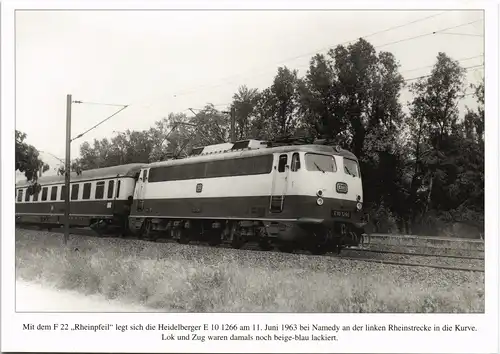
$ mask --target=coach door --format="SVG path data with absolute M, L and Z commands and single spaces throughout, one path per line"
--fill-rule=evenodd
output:
M 272 190 L 270 200 L 270 211 L 273 213 L 280 213 L 283 209 L 286 194 L 287 190 L 289 173 L 289 154 L 280 154 L 278 158 L 278 164 L 273 166 L 273 175 Z
M 141 173 L 138 182 L 136 200 L 137 198 L 137 211 L 141 213 L 144 209 L 144 201 L 146 193 L 149 170 L 150 169 L 145 169 L 141 171 Z

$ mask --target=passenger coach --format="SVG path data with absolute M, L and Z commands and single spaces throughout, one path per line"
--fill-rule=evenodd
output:
M 80 174 L 72 173 L 70 181 L 70 226 L 86 227 L 102 221 L 107 225 L 123 225 L 123 221 L 128 215 L 126 204 L 131 202 L 134 192 L 136 179 L 143 164 L 130 164 L 118 166 L 84 171 Z M 64 225 L 65 205 L 65 176 L 47 176 L 37 179 L 38 188 L 33 188 L 32 182 L 22 181 L 16 184 L 16 223 L 42 225 L 48 228 Z

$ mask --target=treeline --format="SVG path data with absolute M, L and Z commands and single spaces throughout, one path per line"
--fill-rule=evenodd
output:
M 430 75 L 411 81 L 406 81 L 399 71 L 399 64 L 393 54 L 386 52 L 377 52 L 369 42 L 362 39 L 348 46 L 339 45 L 325 55 L 318 54 L 311 58 L 309 68 L 305 77 L 299 77 L 297 71 L 286 67 L 279 67 L 271 86 L 261 91 L 243 86 L 238 89 L 228 110 L 235 108 L 237 139 L 269 139 L 292 135 L 326 138 L 356 154 L 361 162 L 366 209 L 370 216 L 375 231 L 429 234 L 444 233 L 457 223 L 471 225 L 476 230 L 482 230 L 484 223 L 484 84 L 467 88 L 465 81 L 466 70 L 444 53 L 439 53 Z M 172 113 L 146 131 L 125 131 L 111 138 L 82 143 L 80 150 L 81 157 L 73 165 L 85 169 L 137 162 L 149 162 L 184 156 L 192 147 L 227 142 L 230 134 L 230 116 L 209 104 L 192 118 L 180 113 Z M 459 112 L 457 105 L 465 95 L 474 95 L 478 103 L 478 109 Z M 408 113 L 404 113 L 400 95 L 404 87 L 409 88 L 413 98 L 408 104 Z
M 51 167 L 40 158 L 39 151 L 34 146 L 27 143 L 26 141 L 27 135 L 21 131 L 15 130 L 15 170 L 23 173 L 28 181 L 36 181 L 38 177 L 48 170 Z

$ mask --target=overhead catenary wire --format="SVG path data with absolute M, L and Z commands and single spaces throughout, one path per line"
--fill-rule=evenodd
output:
M 408 82 L 406 81 L 411 81 L 420 79 L 432 76 L 432 74 L 428 74 L 428 75 L 419 76 L 417 77 L 404 79 L 403 81 Z M 478 64 L 480 65 L 476 65 L 463 68 L 466 70 L 467 70 L 475 68 L 481 67 L 485 66 L 482 64 Z
M 423 21 L 440 16 L 448 12 L 444 11 L 437 14 L 435 14 L 414 20 L 400 25 L 394 26 L 381 30 L 347 41 L 340 43 L 330 45 L 316 50 L 312 52 L 304 53 L 297 56 L 292 57 L 275 62 L 274 64 L 278 64 L 313 54 L 323 50 L 328 49 L 334 46 L 346 44 L 359 39 L 360 38 L 367 38 L 383 33 L 408 26 Z M 197 86 L 193 88 L 189 88 L 184 90 L 178 91 L 172 95 L 176 97 L 180 95 L 184 95 L 198 91 L 201 89 L 205 89 L 210 88 L 221 86 L 227 84 L 227 81 L 236 78 L 241 78 L 241 75 L 233 75 L 220 80 L 224 83 L 221 83 L 212 85 L 208 85 Z M 152 104 L 146 105 L 151 107 Z
M 94 129 L 105 122 L 113 117 L 128 107 L 130 106 L 126 105 L 119 110 L 106 118 L 97 124 L 90 128 L 84 132 L 71 139 L 70 141 L 73 141 L 79 138 L 80 138 L 90 131 Z M 81 102 L 76 102 L 79 103 Z
M 428 66 L 424 66 L 411 69 L 404 70 L 399 72 L 400 74 L 419 70 L 427 68 L 434 67 L 434 65 L 426 65 Z M 454 60 L 458 62 L 479 58 L 484 56 L 484 54 L 480 54 L 480 55 L 464 58 Z
M 379 34 L 387 32 L 407 26 L 415 23 L 424 21 L 435 17 L 440 16 L 446 13 L 446 11 L 419 19 L 401 25 L 390 27 L 386 29 L 382 30 L 363 36 L 339 43 L 326 46 L 311 52 L 306 53 L 277 62 L 279 63 L 277 64 L 296 59 L 315 54 L 322 51 L 329 49 L 336 46 L 348 44 L 361 38 L 365 39 Z
M 395 41 L 383 44 L 375 47 L 376 48 L 384 47 L 390 45 L 404 42 L 436 34 L 440 34 L 444 31 L 469 25 L 483 21 L 483 19 L 478 19 L 473 21 L 452 26 L 416 36 L 405 38 Z M 367 38 L 386 32 L 407 26 L 415 23 L 424 21 L 444 14 L 447 12 L 443 12 L 415 20 L 399 25 L 387 28 L 383 30 L 377 31 L 361 37 L 352 40 L 337 44 L 338 45 L 349 43 L 360 38 Z M 172 96 L 176 97 L 192 93 L 201 90 L 225 85 L 232 82 L 228 82 L 226 81 L 232 78 L 241 78 L 245 76 L 237 75 L 223 79 L 225 82 L 219 84 L 200 86 L 182 91 L 179 91 Z M 331 45 L 327 47 L 324 47 L 314 52 L 307 53 L 280 61 L 281 62 L 287 61 L 306 56 L 331 47 L 335 45 Z M 409 81 L 421 78 L 419 77 L 415 78 L 405 79 L 405 81 Z M 219 105 L 214 105 L 214 107 L 226 105 L 224 103 Z M 152 103 L 144 106 L 150 107 L 154 104 Z M 74 138 L 78 139 L 81 135 Z M 419 68 L 411 70 L 416 70 Z M 250 76 L 255 76 L 256 74 Z
M 72 103 L 83 104 L 97 105 L 108 106 L 113 106 L 122 107 L 127 105 L 120 104 L 102 103 L 96 102 L 92 102 L 76 100 Z
M 476 20 L 440 29 L 436 31 L 429 32 L 415 36 L 409 37 L 394 41 L 375 46 L 374 48 L 380 48 L 413 40 L 441 33 L 443 31 L 466 26 L 483 21 L 483 19 L 478 19 Z M 396 26 L 361 37 L 319 49 L 313 52 L 310 52 L 286 59 L 276 63 L 281 63 L 303 57 L 308 55 L 315 54 L 323 50 L 331 48 L 337 45 L 342 45 L 350 43 L 360 38 L 367 38 L 387 31 L 417 22 L 441 15 L 443 13 L 431 16 L 402 25 Z M 178 91 L 175 95 L 176 96 L 184 95 L 196 92 L 202 90 L 222 86 L 234 83 L 228 80 L 236 78 L 243 78 L 246 76 L 237 75 L 230 77 L 221 80 L 224 82 L 211 85 L 199 86 L 195 87 L 195 88 Z M 256 75 L 254 74 L 248 77 L 255 77 L 261 75 L 266 74 L 268 69 L 266 71 Z
M 406 81 L 411 81 L 420 79 L 432 76 L 432 74 L 426 74 L 428 75 L 417 76 L 419 77 L 408 78 L 404 78 L 403 81 L 408 82 Z M 483 67 L 485 65 L 481 64 L 480 64 L 463 68 L 467 71 L 471 69 Z M 400 72 L 400 73 L 413 71 L 430 67 L 434 67 L 431 65 L 429 66 L 416 68 Z M 457 60 L 458 61 L 471 59 L 480 57 L 483 55 L 478 55 L 480 56 L 476 56 Z M 224 104 L 213 105 L 214 107 L 219 106 L 227 106 L 231 104 L 233 102 L 229 102 Z M 194 108 L 190 108 L 196 110 L 201 111 L 204 109 Z
M 436 31 L 430 32 L 415 36 L 406 38 L 403 39 L 390 42 L 380 45 L 375 46 L 375 48 L 381 48 L 386 46 L 400 43 L 420 38 L 437 34 L 447 30 L 466 26 L 475 23 L 483 21 L 483 19 L 477 19 L 479 20 L 472 21 L 467 23 L 441 29 Z
M 454 33 L 440 32 L 435 34 L 452 35 L 469 36 L 476 37 L 480 37 L 484 38 L 484 35 L 475 34 L 459 33 Z

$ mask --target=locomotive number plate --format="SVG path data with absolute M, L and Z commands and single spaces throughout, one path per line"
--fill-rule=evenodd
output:
M 351 217 L 351 213 L 348 211 L 344 211 L 332 210 L 331 212 L 331 216 L 334 217 L 350 218 Z

